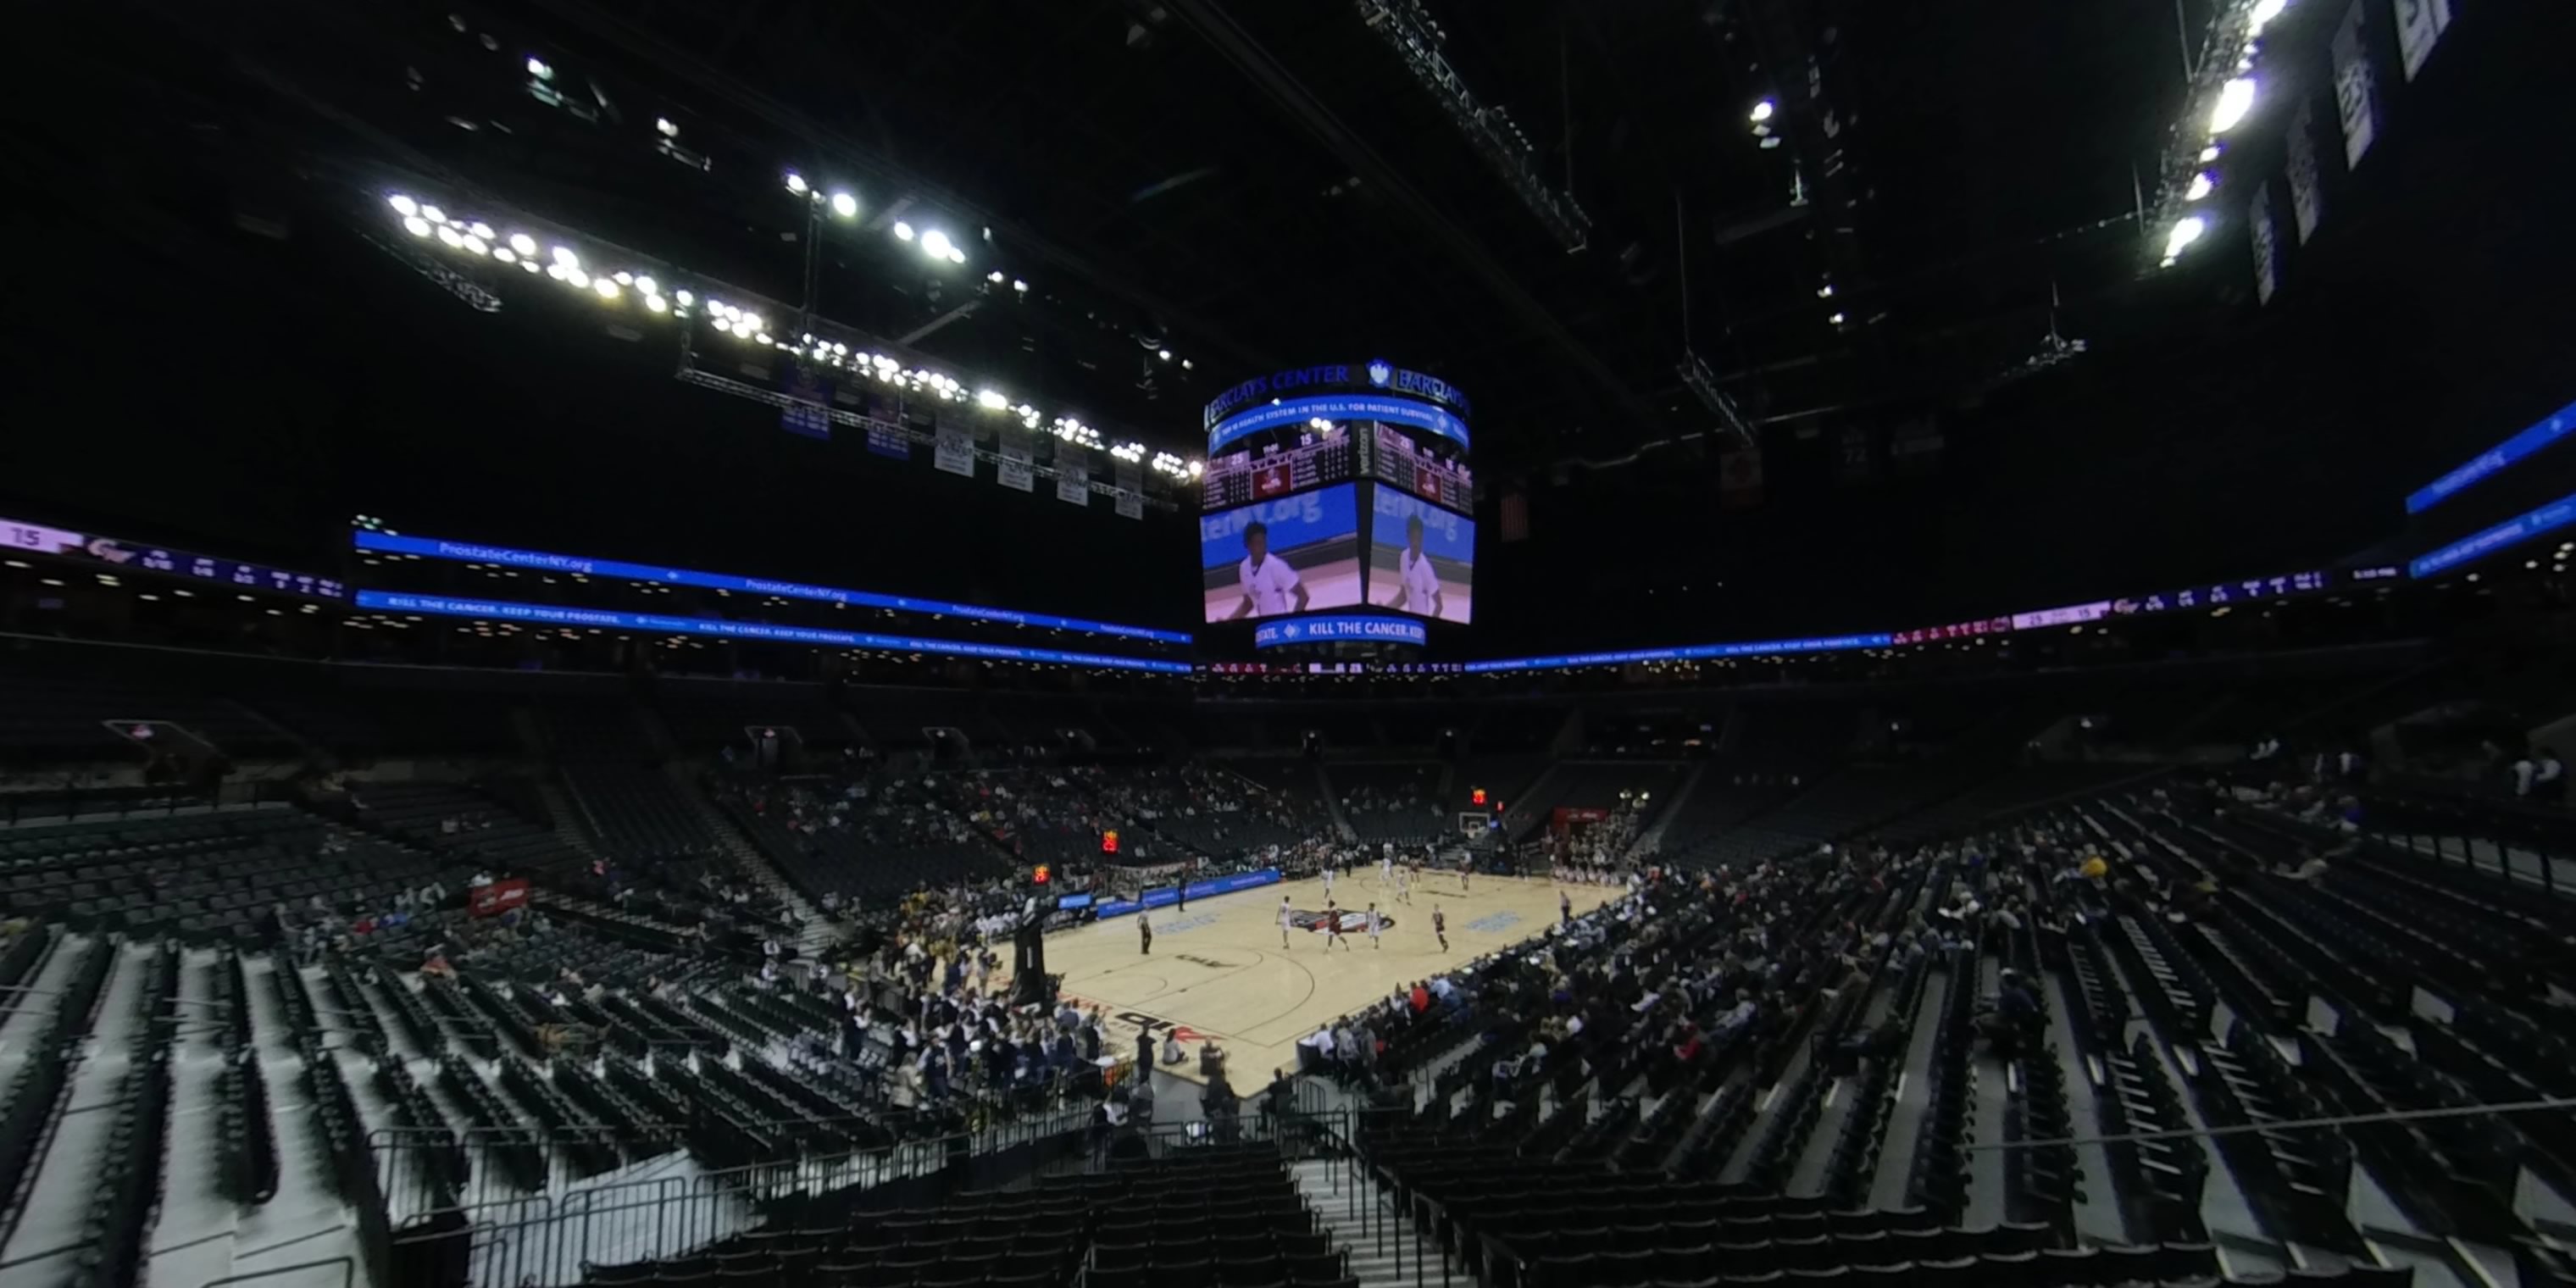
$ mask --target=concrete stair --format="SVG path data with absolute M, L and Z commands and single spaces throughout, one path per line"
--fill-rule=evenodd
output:
M 665 766 L 674 790 L 685 800 L 745 876 L 777 897 L 799 920 L 802 927 L 795 945 L 802 955 L 810 959 L 839 937 L 821 911 L 788 881 L 772 861 L 742 833 L 739 827 L 709 800 L 700 784 L 685 765 L 675 763 Z
M 1302 1160 L 1291 1167 L 1296 1187 L 1325 1230 L 1348 1257 L 1351 1275 L 1364 1288 L 1440 1281 L 1444 1254 L 1431 1241 L 1421 1237 L 1375 1186 L 1351 1174 L 1347 1160 L 1336 1158 Z

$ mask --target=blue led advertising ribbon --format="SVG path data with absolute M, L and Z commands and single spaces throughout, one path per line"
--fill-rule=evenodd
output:
M 1528 658 L 1466 663 L 1466 672 L 1479 673 L 1668 661 L 1679 661 L 1849 650 L 1890 646 L 1892 635 L 1874 634 L 1808 638 L 1776 641 L 1709 645 Z
M 2415 578 L 2427 578 L 2576 522 L 2576 495 L 2571 495 L 2411 560 L 2410 573 Z
M 1340 641 L 1358 641 L 1426 645 L 1429 633 L 1423 622 L 1403 618 L 1358 614 L 1345 614 L 1266 622 L 1255 628 L 1254 643 L 1258 648 Z
M 2508 439 L 2411 494 L 2406 500 L 2409 514 L 2421 512 L 2539 452 L 2576 429 L 2576 402 Z
M 1269 429 L 1300 425 L 1316 418 L 1336 422 L 1371 421 L 1403 425 L 1447 438 L 1463 449 L 1470 446 L 1468 426 L 1459 416 L 1429 403 L 1390 395 L 1350 394 L 1301 397 L 1263 405 L 1220 421 L 1210 429 L 1207 451 L 1213 456 L 1233 441 Z
M 732 591 L 929 614 L 939 614 L 989 622 L 1054 629 L 1186 645 L 1192 640 L 1186 633 L 928 599 L 887 595 L 760 578 L 701 572 L 431 538 L 400 536 L 360 529 L 353 532 L 357 549 L 536 570 Z
M 684 634 L 721 638 L 937 654 L 1006 661 L 1071 665 L 1181 675 L 1192 673 L 1187 663 L 972 642 L 735 621 L 367 590 L 359 592 L 356 603 L 361 609 L 525 623 L 550 627 L 584 627 L 658 634 Z

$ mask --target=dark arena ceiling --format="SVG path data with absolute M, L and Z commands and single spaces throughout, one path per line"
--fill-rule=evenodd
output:
M 1188 499 L 1127 524 L 784 438 L 772 413 L 673 382 L 674 346 L 537 300 L 482 315 L 389 252 L 382 194 L 402 187 L 513 210 L 780 301 L 806 292 L 807 203 L 782 176 L 856 199 L 853 218 L 821 220 L 811 298 L 832 322 L 1162 453 L 1191 454 L 1199 404 L 1247 372 L 1382 354 L 1474 395 L 1485 539 L 1474 653 L 1866 628 L 2355 556 L 2395 534 L 2402 492 L 2576 389 L 2567 317 L 2569 172 L 2540 141 L 2570 137 L 2576 114 L 2547 84 L 2567 20 L 2550 6 L 2459 0 L 2454 31 L 2417 78 L 2386 87 L 2377 152 L 2329 185 L 2327 218 L 2260 302 L 2241 214 L 2277 160 L 2288 92 L 2262 100 L 2231 148 L 2208 241 L 2158 269 L 2188 62 L 2223 5 L 1866 5 L 1846 0 L 1487 4 L 1106 0 L 1060 3 L 286 3 L 267 6 L 89 5 L 47 13 L 28 30 L 64 90 L 8 146 L 23 222 L 12 352 L 22 365 L 6 496 L 71 519 L 115 518 L 273 556 L 328 549 L 353 510 L 545 548 L 734 560 L 819 579 L 860 565 L 878 585 L 1131 620 L 1187 621 Z M 1439 52 L 1502 135 L 1526 138 L 1525 183 L 1581 210 L 1551 226 L 1479 150 L 1386 34 L 1411 21 L 1439 27 Z M 2266 31 L 2267 84 L 2323 94 L 2336 0 L 2294 0 Z M 1766 461 L 1759 504 L 1720 505 L 1721 455 L 1752 444 Z M 952 234 L 968 262 L 934 265 L 895 223 Z M 1527 541 L 1499 540 L 1504 499 L 1529 516 Z M 1680 375 L 1687 354 L 1706 364 L 1708 397 Z

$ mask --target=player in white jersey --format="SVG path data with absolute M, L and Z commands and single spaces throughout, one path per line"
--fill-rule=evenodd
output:
M 1309 594 L 1298 575 L 1285 561 L 1271 556 L 1267 550 L 1267 524 L 1256 521 L 1246 527 L 1242 535 L 1248 555 L 1239 563 L 1238 578 L 1243 597 L 1231 618 L 1264 617 L 1307 609 Z
M 1367 932 L 1372 941 L 1373 950 L 1383 949 L 1380 938 L 1385 920 L 1373 901 L 1368 906 L 1365 916 Z
M 1322 890 L 1328 905 L 1331 900 L 1335 878 L 1335 871 L 1332 860 L 1328 859 L 1321 871 Z
M 1398 869 L 1395 888 L 1397 901 L 1410 905 L 1410 873 L 1403 869 Z
M 1277 916 L 1278 924 L 1281 931 L 1283 950 L 1291 946 L 1290 934 L 1293 926 L 1294 915 L 1289 896 L 1283 895 Z

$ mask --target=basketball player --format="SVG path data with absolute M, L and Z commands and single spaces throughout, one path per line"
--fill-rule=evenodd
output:
M 1282 934 L 1282 944 L 1284 950 L 1290 947 L 1290 934 L 1293 923 L 1293 911 L 1289 897 L 1284 894 L 1276 917 Z
M 1321 870 L 1321 877 L 1323 893 L 1328 905 L 1331 901 L 1335 877 L 1334 861 L 1328 858 Z
M 1394 864 L 1391 845 L 1382 855 L 1380 862 L 1380 885 L 1382 889 L 1392 888 L 1394 881 Z
M 1324 925 L 1326 936 L 1326 951 L 1338 944 L 1350 952 L 1350 947 L 1343 939 L 1341 932 L 1341 913 L 1328 897 L 1323 911 Z
M 1152 938 L 1152 930 L 1145 910 L 1140 908 L 1137 914 L 1137 925 L 1140 932 L 1140 955 L 1150 955 Z
M 1435 904 L 1433 919 L 1433 927 L 1442 952 L 1449 952 L 1449 943 L 1446 937 L 1445 928 L 1445 911 Z
M 1243 535 L 1247 556 L 1239 564 L 1237 577 L 1244 596 L 1230 618 L 1261 617 L 1307 609 L 1309 594 L 1296 572 L 1283 560 L 1270 557 L 1267 547 L 1267 525 L 1257 521 L 1246 526 Z
M 1462 855 L 1459 863 L 1458 872 L 1460 879 L 1462 896 L 1470 893 L 1471 886 L 1470 881 L 1473 863 L 1472 857 Z
M 1439 618 L 1445 605 L 1436 571 L 1424 548 L 1425 526 L 1419 514 L 1408 516 L 1406 523 L 1407 546 L 1399 555 L 1398 591 L 1386 607 Z
M 1561 924 L 1569 927 L 1572 921 L 1570 895 L 1566 890 L 1560 888 L 1560 912 Z
M 1373 950 L 1383 950 L 1380 938 L 1383 927 L 1383 918 L 1375 903 L 1371 901 L 1365 914 L 1367 932 L 1372 941 Z
M 1410 905 L 1409 891 L 1411 882 L 1409 869 L 1398 869 L 1396 876 L 1396 897 L 1398 901 Z

